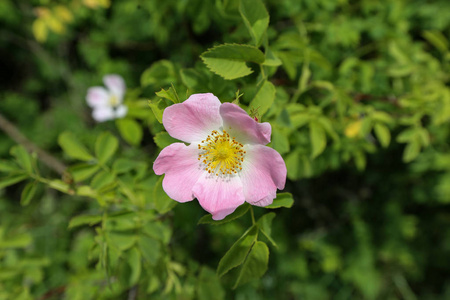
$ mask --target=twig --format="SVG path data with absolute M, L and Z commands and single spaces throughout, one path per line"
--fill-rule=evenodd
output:
M 61 175 L 63 175 L 67 167 L 59 160 L 48 153 L 44 150 L 40 148 L 23 135 L 16 126 L 9 121 L 0 113 L 0 129 L 4 131 L 9 137 L 17 143 L 24 146 L 28 152 L 32 153 L 36 153 L 39 158 L 43 163 L 56 172 Z

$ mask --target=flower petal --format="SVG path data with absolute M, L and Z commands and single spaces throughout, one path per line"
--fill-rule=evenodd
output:
M 92 117 L 98 122 L 102 122 L 116 118 L 115 117 L 115 113 L 112 107 L 108 106 L 101 106 L 93 108 Z
M 240 142 L 244 144 L 261 144 L 265 145 L 270 142 L 271 130 L 271 125 L 268 123 L 258 123 L 248 115 L 245 111 L 235 104 L 231 103 L 223 103 L 220 108 L 220 114 L 223 119 L 224 129 L 228 131 L 229 130 L 231 135 L 235 137 Z
M 105 88 L 101 87 L 92 87 L 88 89 L 86 99 L 89 106 L 94 108 L 108 105 L 110 96 L 108 92 Z
M 244 159 L 241 172 L 239 174 L 244 189 L 244 193 L 246 201 L 253 205 L 264 206 L 271 204 L 276 196 L 276 192 L 277 188 L 281 190 L 284 188 L 286 179 L 287 171 L 285 163 L 280 154 L 273 149 L 262 145 L 247 145 L 245 148 L 247 153 Z
M 194 184 L 193 191 L 194 195 L 198 200 L 201 206 L 207 211 L 212 214 L 212 218 L 215 220 L 220 220 L 224 218 L 245 202 L 242 184 L 238 176 L 223 178 L 204 172 L 195 185 Z
M 206 138 L 213 130 L 217 130 L 222 124 L 222 120 L 219 114 L 219 108 L 221 104 L 218 98 L 209 92 L 205 94 L 195 94 L 190 96 L 187 100 L 182 103 L 171 105 L 164 110 L 163 117 L 163 124 L 168 133 L 175 138 L 189 143 L 192 142 L 198 142 Z
M 117 118 L 121 118 L 125 117 L 128 111 L 128 107 L 124 105 L 118 105 L 120 106 L 116 107 L 115 112 L 115 117 Z
M 205 172 L 198 159 L 198 150 L 197 145 L 193 145 L 187 146 L 182 143 L 173 143 L 162 150 L 153 164 L 153 170 L 158 175 L 166 174 L 163 180 L 163 188 L 169 197 L 179 202 L 186 202 L 194 199 L 193 188 L 200 176 Z
M 119 103 L 121 103 L 126 89 L 125 83 L 122 77 L 118 75 L 114 74 L 108 74 L 110 75 L 106 75 L 103 77 L 103 81 L 106 87 L 116 96 Z

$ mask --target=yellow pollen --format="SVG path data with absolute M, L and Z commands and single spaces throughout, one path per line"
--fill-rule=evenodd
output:
M 114 107 L 118 105 L 119 103 L 119 102 L 116 96 L 115 95 L 111 95 L 109 99 L 109 101 L 110 105 Z
M 202 152 L 198 155 L 198 160 L 202 161 L 205 165 L 205 170 L 209 173 L 217 176 L 221 175 L 234 174 L 241 170 L 242 170 L 242 163 L 244 160 L 244 154 L 246 153 L 243 149 L 243 145 L 239 143 L 224 130 L 222 134 L 215 130 L 202 142 L 203 143 L 198 145 L 198 149 Z

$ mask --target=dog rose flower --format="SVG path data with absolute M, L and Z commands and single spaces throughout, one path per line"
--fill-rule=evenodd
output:
M 153 168 L 157 175 L 165 174 L 163 181 L 163 189 L 171 198 L 179 202 L 186 202 L 197 198 L 201 206 L 212 215 L 214 220 L 220 220 L 230 214 L 239 206 L 245 202 L 259 206 L 266 206 L 272 203 L 276 195 L 276 189 L 284 189 L 287 173 L 286 166 L 280 154 L 274 149 L 264 146 L 270 142 L 271 128 L 270 123 L 258 123 L 237 105 L 230 103 L 221 103 L 218 98 L 211 93 L 191 95 L 187 100 L 182 103 L 172 105 L 165 109 L 163 116 L 163 124 L 168 133 L 173 137 L 189 144 L 179 143 L 173 143 L 162 150 L 154 163 Z
M 92 116 L 97 122 L 101 122 L 123 117 L 127 114 L 128 108 L 122 104 L 126 88 L 124 80 L 120 75 L 113 74 L 103 76 L 103 81 L 107 89 L 97 86 L 89 88 L 87 94 L 86 99 L 89 106 L 93 109 Z

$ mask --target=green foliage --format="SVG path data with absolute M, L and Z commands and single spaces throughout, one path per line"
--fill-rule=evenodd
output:
M 450 112 L 450 25 L 448 1 L 302 1 L 286 0 L 176 1 L 135 0 L 43 1 L 0 1 L 0 43 L 2 65 L 0 114 L 38 148 L 34 148 L 20 135 L 0 134 L 0 299 L 412 299 L 449 299 L 448 272 L 450 180 L 449 132 Z M 151 166 L 160 150 L 176 141 L 161 126 L 164 109 L 196 93 L 213 93 L 223 102 L 236 102 L 258 121 L 272 124 L 271 146 L 283 156 L 288 170 L 286 188 L 264 209 L 245 203 L 224 219 L 216 222 L 199 207 L 197 201 L 177 205 L 163 190 L 163 176 L 155 176 Z M 88 87 L 100 86 L 103 75 L 114 73 L 124 77 L 127 87 L 124 103 L 129 109 L 125 118 L 95 124 L 85 100 Z M 68 166 L 64 173 L 46 160 L 45 153 Z

